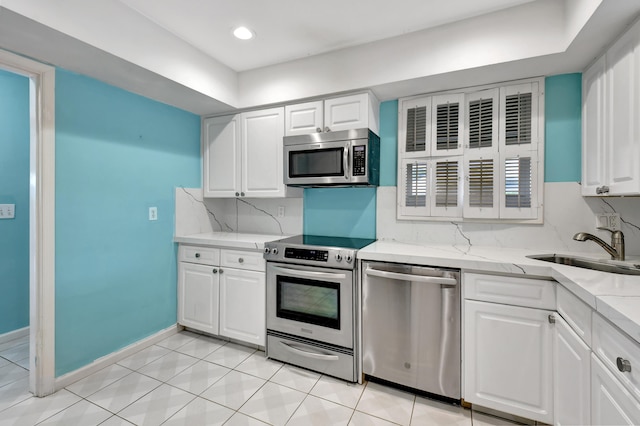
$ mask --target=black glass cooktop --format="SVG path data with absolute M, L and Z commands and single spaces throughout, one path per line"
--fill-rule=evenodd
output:
M 376 241 L 376 239 L 339 237 L 312 235 L 298 235 L 276 241 L 277 243 L 302 246 L 313 246 L 332 247 L 352 249 L 360 249 Z

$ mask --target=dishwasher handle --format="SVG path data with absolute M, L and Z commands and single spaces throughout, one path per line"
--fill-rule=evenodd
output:
M 365 271 L 366 275 L 390 279 L 423 283 L 440 285 L 455 286 L 459 283 L 456 278 L 444 277 L 439 277 L 425 276 L 393 272 L 380 270 L 369 267 L 367 267 Z

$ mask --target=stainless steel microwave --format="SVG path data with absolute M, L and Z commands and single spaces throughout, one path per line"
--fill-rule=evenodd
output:
M 379 182 L 380 154 L 380 138 L 368 128 L 284 137 L 284 183 L 288 185 L 305 187 L 326 186 L 377 186 Z

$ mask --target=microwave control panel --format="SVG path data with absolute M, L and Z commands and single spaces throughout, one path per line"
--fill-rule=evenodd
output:
M 353 148 L 353 173 L 352 171 L 353 176 L 366 176 L 366 168 L 367 164 L 366 159 L 366 145 L 355 145 Z

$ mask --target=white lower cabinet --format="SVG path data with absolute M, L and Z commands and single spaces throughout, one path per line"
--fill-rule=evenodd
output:
M 184 262 L 179 262 L 178 297 L 178 324 L 212 334 L 218 334 L 219 326 L 218 308 L 219 304 L 219 280 L 218 267 Z
M 591 351 L 584 341 L 573 331 L 569 325 L 560 315 L 555 315 L 554 350 L 554 421 L 556 425 L 587 425 L 591 424 L 590 400 L 591 396 L 590 391 L 591 387 L 590 383 L 591 377 L 590 369 L 591 361 L 590 355 Z
M 178 324 L 200 331 L 229 338 L 254 345 L 264 346 L 266 337 L 265 309 L 266 287 L 265 263 L 261 253 L 254 251 L 246 251 L 182 245 L 179 250 L 178 299 Z
M 591 420 L 594 425 L 636 425 L 640 424 L 640 404 L 601 361 L 597 357 L 594 353 L 591 356 L 592 375 L 591 392 Z
M 265 309 L 266 303 L 265 284 L 265 273 L 231 268 L 225 268 L 220 276 L 220 335 L 265 347 L 266 314 Z
M 465 400 L 471 403 L 534 420 L 549 423 L 553 423 L 553 326 L 549 320 L 551 311 L 470 300 L 465 300 L 464 358 L 465 374 Z

